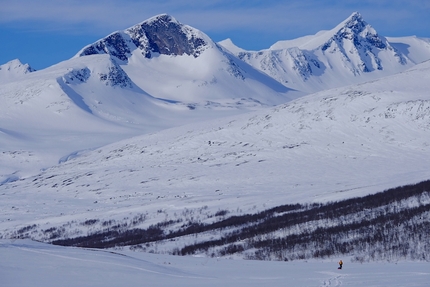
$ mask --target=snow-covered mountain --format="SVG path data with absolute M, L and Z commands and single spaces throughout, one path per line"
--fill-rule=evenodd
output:
M 272 79 L 265 74 L 259 72 L 230 54 L 225 52 L 204 33 L 196 29 L 181 23 L 169 15 L 161 14 L 125 30 L 116 32 L 82 49 L 76 56 L 80 57 L 97 54 L 109 54 L 124 70 L 135 84 L 154 97 L 170 101 L 177 101 L 197 104 L 214 102 L 218 105 L 228 101 L 230 106 L 236 101 L 246 105 L 250 102 L 252 106 L 258 103 L 268 105 L 279 104 L 295 97 L 284 95 L 290 90 Z
M 422 39 L 415 37 L 393 38 L 386 38 L 378 34 L 374 28 L 364 20 L 360 13 L 356 12 L 331 30 L 318 32 L 317 34 L 306 36 L 293 40 L 279 41 L 266 50 L 258 51 L 245 51 L 237 47 L 229 39 L 219 43 L 243 60 L 261 71 L 266 73 L 287 86 L 301 91 L 314 92 L 325 89 L 343 86 L 349 84 L 363 82 L 400 72 L 426 60 L 430 59 L 430 39 Z
M 202 32 L 180 23 L 170 16 L 162 14 L 123 31 L 116 32 L 81 50 L 76 57 L 40 71 L 29 73 L 30 68 L 15 61 L 1 67 L 3 83 L 0 87 L 0 96 L 2 103 L 0 110 L 0 142 L 2 147 L 0 175 L 0 183 L 16 179 L 52 165 L 68 155 L 107 144 L 121 139 L 187 123 L 241 113 L 286 102 L 303 94 L 289 89 L 223 50 Z M 12 74 L 15 80 L 11 81 Z
M 308 36 L 291 41 L 281 41 L 268 50 L 257 52 L 247 52 L 237 47 L 229 40 L 216 44 L 204 33 L 194 28 L 183 24 L 167 14 L 158 15 L 125 30 L 115 32 L 83 48 L 71 59 L 37 72 L 16 60 L 2 66 L 0 72 L 0 97 L 3 103 L 0 109 L 0 141 L 2 145 L 2 161 L 6 163 L 0 169 L 0 182 L 10 181 L 56 163 L 64 157 L 135 135 L 152 132 L 174 126 L 241 113 L 286 102 L 311 92 L 376 78 L 402 70 L 430 57 L 430 45 L 428 40 L 409 37 L 388 40 L 378 34 L 362 18 L 360 14 L 356 13 L 330 31 L 323 31 L 314 36 Z M 45 146 L 57 143 L 54 150 Z
M 22 77 L 22 76 L 35 71 L 29 64 L 23 64 L 17 59 L 10 61 L 6 64 L 0 65 L 0 84 L 9 82 L 14 81 Z

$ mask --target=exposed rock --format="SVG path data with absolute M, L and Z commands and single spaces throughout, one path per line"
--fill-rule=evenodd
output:
M 198 31 L 188 26 L 182 24 L 169 15 L 163 14 L 154 17 L 130 28 L 124 31 L 114 33 L 86 47 L 77 54 L 83 56 L 95 54 L 108 54 L 126 63 L 133 50 L 139 49 L 144 57 L 151 58 L 156 54 L 181 56 L 185 54 L 197 57 L 206 49 L 207 45 L 206 41 L 200 36 Z

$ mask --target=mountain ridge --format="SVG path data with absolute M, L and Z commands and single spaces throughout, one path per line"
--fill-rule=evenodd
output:
M 290 88 L 306 91 L 310 93 L 325 89 L 343 86 L 343 85 L 363 82 L 397 73 L 409 68 L 418 63 L 430 59 L 430 39 L 416 39 L 412 41 L 407 38 L 393 38 L 392 40 L 400 42 L 393 46 L 385 37 L 379 35 L 373 27 L 365 21 L 360 13 L 354 12 L 345 20 L 331 30 L 321 31 L 314 35 L 305 36 L 297 39 L 277 42 L 268 49 L 259 51 L 245 51 L 231 43 L 226 44 L 226 48 L 233 46 L 234 54 L 257 69 L 268 74 Z M 412 49 L 415 56 L 410 56 Z M 406 43 L 401 45 L 402 40 Z
M 208 44 L 205 40 L 206 35 L 202 35 L 200 31 L 180 23 L 174 18 L 167 14 L 160 14 L 122 31 L 115 32 L 96 42 L 83 48 L 76 56 L 86 56 L 94 54 L 105 53 L 110 54 L 120 60 L 126 62 L 132 51 L 136 49 L 140 49 L 142 54 L 147 58 L 154 57 L 154 54 L 169 55 L 181 55 L 185 54 L 197 57 Z
M 319 43 L 315 51 L 302 49 L 300 45 L 282 49 L 271 49 L 253 52 L 244 51 L 229 41 L 223 43 L 236 50 L 236 55 L 195 28 L 183 24 L 168 14 L 157 15 L 127 29 L 115 32 L 81 49 L 73 58 L 36 72 L 16 59 L 8 64 L 21 69 L 17 76 L 4 67 L 0 72 L 8 72 L 0 80 L 12 78 L 0 86 L 0 97 L 5 100 L 2 108 L 0 140 L 6 152 L 13 153 L 16 146 L 24 147 L 23 154 L 35 154 L 34 146 L 43 149 L 41 143 L 46 141 L 40 135 L 49 133 L 49 128 L 63 129 L 65 134 L 89 129 L 81 127 L 97 127 L 100 123 L 102 131 L 107 131 L 106 124 L 113 124 L 112 131 L 120 129 L 119 138 L 109 131 L 105 142 L 100 136 L 89 145 L 73 140 L 72 147 L 54 154 L 57 159 L 38 167 L 45 168 L 78 151 L 109 143 L 111 138 L 122 139 L 124 135 L 133 136 L 196 121 L 238 114 L 284 103 L 312 92 L 358 82 L 362 82 L 405 70 L 421 60 L 430 58 L 430 41 L 408 37 L 396 39 L 392 47 L 387 39 L 379 36 L 373 28 L 367 24 L 359 13 L 355 13 L 331 30 L 304 37 L 298 41 L 304 45 L 313 41 Z M 2 179 L 15 178 L 20 165 L 13 164 L 14 168 L 0 173 Z M 34 139 L 38 144 L 27 148 L 24 139 Z M 57 141 L 63 137 L 51 134 Z

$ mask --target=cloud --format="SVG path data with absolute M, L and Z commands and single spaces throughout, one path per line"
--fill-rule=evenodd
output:
M 315 33 L 320 30 L 332 28 L 355 11 L 360 11 L 368 22 L 394 26 L 401 25 L 400 20 L 406 21 L 402 24 L 407 26 L 407 20 L 427 12 L 430 6 L 429 1 L 425 0 L 342 0 L 324 1 L 314 0 L 306 1 L 292 0 L 288 1 L 276 0 L 249 0 L 245 1 L 217 0 L 208 1 L 194 0 L 148 0 L 144 1 L 136 0 L 94 0 L 90 1 L 78 0 L 3 0 L 0 9 L 0 24 L 14 23 L 22 28 L 38 27 L 36 29 L 67 31 L 77 33 L 106 33 L 127 28 L 157 14 L 164 13 L 170 14 L 182 22 L 188 24 L 208 33 L 217 33 L 225 31 L 242 30 L 253 31 L 257 33 L 288 34 L 294 37 Z
M 67 0 L 61 1 L 45 0 L 41 1 L 21 0 L 4 0 L 8 3 L 0 8 L 0 22 L 21 22 L 23 21 L 35 23 L 49 29 L 55 28 L 58 29 L 69 29 L 75 25 L 78 27 L 83 24 L 87 24 L 91 27 L 97 28 L 105 26 L 111 27 L 123 24 L 127 21 L 128 16 L 136 13 L 132 6 L 128 12 L 124 6 L 121 6 L 119 1 L 101 1 L 97 0 L 93 1 Z
M 317 33 L 318 31 L 331 29 L 349 16 L 353 11 L 359 11 L 367 22 L 371 24 L 381 35 L 394 37 L 416 35 L 420 37 L 429 37 L 430 17 L 430 1 L 426 0 L 333 0 L 329 1 L 315 0 L 234 0 L 213 0 L 209 1 L 193 0 L 0 0 L 0 31 L 7 45 L 0 46 L 0 64 L 18 57 L 39 69 L 71 57 L 84 46 L 115 31 L 125 29 L 158 14 L 168 13 L 181 22 L 194 27 L 206 33 L 216 42 L 230 37 L 239 47 L 250 50 L 266 49 L 279 40 L 286 40 Z
M 210 29 L 228 29 L 233 26 L 241 28 L 250 27 L 259 28 L 263 25 L 273 29 L 282 24 L 298 24 L 298 20 L 314 22 L 316 18 L 310 18 L 321 5 L 327 11 L 331 11 L 329 6 L 320 4 L 321 1 L 289 1 L 269 0 L 261 1 L 255 0 L 241 1 L 219 0 L 206 1 L 186 0 L 179 1 L 175 0 L 142 1 L 132 0 L 95 0 L 91 1 L 75 0 L 3 0 L 0 10 L 0 22 L 8 22 L 31 21 L 48 26 L 56 25 L 60 28 L 72 25 L 89 24 L 95 28 L 102 27 L 115 27 L 122 28 L 127 27 L 160 13 L 168 13 L 184 22 L 190 22 L 203 28 Z M 324 16 L 318 20 L 324 22 Z M 344 18 L 345 14 L 339 17 Z

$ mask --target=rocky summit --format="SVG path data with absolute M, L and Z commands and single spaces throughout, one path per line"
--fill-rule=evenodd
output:
M 290 88 L 311 93 L 330 88 L 343 86 L 349 84 L 363 82 L 390 75 L 403 71 L 425 60 L 430 58 L 430 47 L 428 39 L 394 38 L 388 39 L 378 34 L 372 26 L 364 20 L 360 13 L 354 12 L 345 20 L 331 30 L 323 31 L 296 39 L 277 42 L 268 49 L 257 51 L 246 51 L 234 46 L 231 41 L 224 41 L 220 43 L 242 60 L 264 73 L 269 75 Z
M 172 17 L 166 14 L 161 14 L 125 30 L 113 33 L 97 42 L 86 47 L 77 54 L 83 56 L 97 54 L 109 54 L 122 61 L 127 61 L 130 56 L 132 51 L 139 49 L 146 58 L 151 58 L 155 55 L 159 54 L 164 55 L 191 55 L 197 58 L 205 48 L 207 44 L 205 40 L 200 36 L 198 31 L 188 26 L 182 24 Z

